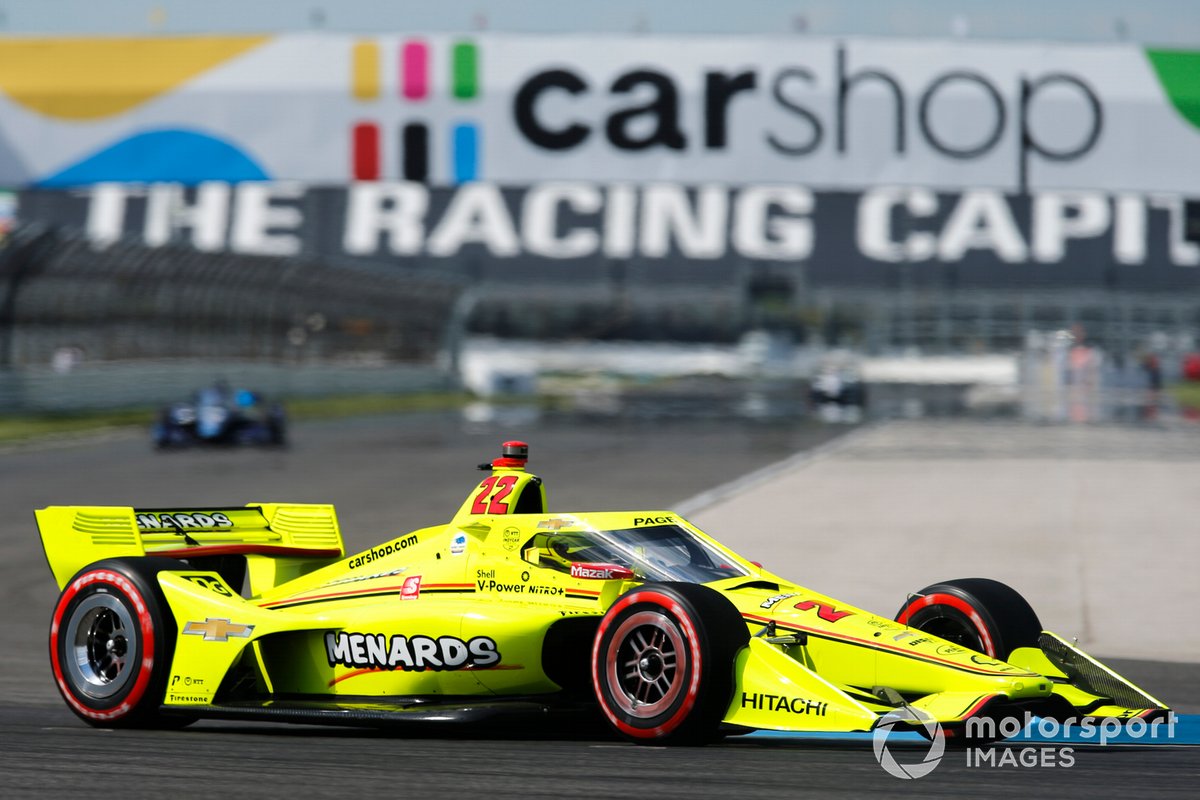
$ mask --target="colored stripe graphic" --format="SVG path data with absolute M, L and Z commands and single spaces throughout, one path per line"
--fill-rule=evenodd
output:
M 410 123 L 403 126 L 401 133 L 402 175 L 404 179 L 414 181 L 426 181 L 429 176 L 429 135 L 428 126 L 423 123 Z
M 374 123 L 359 123 L 354 126 L 352 137 L 352 167 L 355 180 L 378 180 L 380 176 L 380 134 L 378 125 Z
M 352 93 L 355 98 L 361 100 L 371 100 L 380 97 L 380 58 L 378 44 L 366 40 L 355 43 L 352 56 Z
M 207 180 L 236 181 L 271 179 L 264 168 L 235 144 L 199 131 L 168 129 L 141 132 L 107 146 L 54 173 L 40 177 L 36 185 L 59 187 L 82 185 L 108 181 L 173 182 L 194 185 Z
M 1200 51 L 1192 51 L 1157 49 L 1147 49 L 1146 54 L 1168 98 L 1179 114 L 1193 126 L 1200 129 Z
M 455 183 L 459 183 L 476 180 L 479 172 L 479 129 L 474 123 L 460 123 L 455 125 L 452 131 L 452 172 Z
M 408 100 L 424 100 L 429 94 L 428 75 L 429 47 L 425 42 L 418 40 L 410 40 L 403 45 L 401 61 L 401 81 L 402 95 Z
M 106 37 L 22 38 L 0 41 L 0 91 L 9 100 L 32 112 L 54 119 L 82 121 L 98 120 L 132 111 L 271 41 L 270 36 L 174 36 L 145 39 L 133 37 Z M 174 165 L 160 165 L 158 169 L 174 169 Z
M 404 121 L 395 134 L 389 132 L 389 146 L 399 146 L 396 170 L 404 180 L 427 182 L 435 170 L 430 164 L 436 149 L 440 167 L 442 149 L 431 144 L 432 133 L 428 121 Z M 400 41 L 397 62 L 397 94 L 404 101 L 424 101 L 431 97 L 433 89 L 431 74 L 433 55 L 432 48 L 424 39 L 412 38 Z M 449 132 L 450 182 L 457 183 L 478 180 L 481 174 L 481 128 L 477 122 L 453 123 Z M 452 99 L 463 101 L 477 99 L 480 93 L 480 55 L 477 45 L 469 40 L 460 40 L 450 46 L 450 93 Z M 351 161 L 354 180 L 378 180 L 382 178 L 383 159 L 380 124 L 376 122 L 359 122 L 353 127 Z M 352 94 L 358 100 L 374 100 L 381 94 L 380 46 L 371 40 L 364 39 L 357 41 L 352 50 Z
M 462 100 L 475 99 L 479 93 L 478 80 L 478 58 L 476 45 L 468 40 L 454 44 L 452 51 L 452 94 L 454 98 Z

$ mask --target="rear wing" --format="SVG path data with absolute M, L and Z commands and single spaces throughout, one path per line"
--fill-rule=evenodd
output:
M 34 511 L 48 563 L 60 590 L 79 569 L 102 558 L 149 555 L 185 559 L 209 556 L 247 556 L 250 562 L 286 559 L 319 566 L 319 561 L 333 561 L 344 556 L 344 548 L 334 509 L 332 505 L 257 503 L 242 507 L 175 509 L 142 509 L 106 506 L 53 506 Z

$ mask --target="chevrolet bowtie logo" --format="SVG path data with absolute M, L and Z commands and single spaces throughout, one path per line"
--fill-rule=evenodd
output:
M 226 642 L 231 636 L 245 638 L 249 637 L 255 626 L 236 623 L 231 623 L 230 619 L 221 619 L 207 618 L 203 623 L 189 621 L 185 627 L 183 634 L 202 635 L 205 641 Z
M 570 526 L 574 524 L 572 520 L 557 518 L 556 518 L 539 521 L 536 528 L 545 529 L 558 530 L 564 527 Z

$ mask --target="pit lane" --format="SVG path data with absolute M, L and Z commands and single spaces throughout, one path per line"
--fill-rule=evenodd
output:
M 322 422 L 296 428 L 295 446 L 287 451 L 217 450 L 156 454 L 142 436 L 129 435 L 49 448 L 25 447 L 0 454 L 0 593 L 7 611 L 7 646 L 0 649 L 0 763 L 4 797 L 60 796 L 101 791 L 127 796 L 353 797 L 362 796 L 539 797 L 648 795 L 663 797 L 856 797 L 869 792 L 1002 796 L 1113 797 L 1144 794 L 1193 796 L 1200 773 L 1200 750 L 1172 744 L 1130 747 L 1075 745 L 1073 767 L 969 767 L 962 752 L 951 751 L 929 777 L 903 782 L 882 771 L 867 738 L 740 736 L 704 749 L 635 747 L 583 730 L 436 735 L 207 722 L 176 732 L 100 731 L 84 726 L 66 708 L 49 680 L 45 632 L 56 593 L 36 537 L 31 510 L 47 504 L 213 505 L 265 500 L 336 503 L 349 550 L 360 549 L 405 530 L 440 521 L 458 505 L 477 476 L 473 466 L 492 455 L 500 439 L 514 436 L 532 441 L 531 467 L 546 479 L 552 508 L 664 508 L 778 461 L 829 443 L 840 430 L 806 424 L 652 420 L 584 425 L 550 418 L 468 423 L 453 413 Z M 1195 714 L 1197 665 L 1124 660 L 1117 667 L 1167 702 Z M 1183 720 L 1194 734 L 1196 717 Z

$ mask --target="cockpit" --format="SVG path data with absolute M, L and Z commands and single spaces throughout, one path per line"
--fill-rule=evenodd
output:
M 694 583 L 705 583 L 726 578 L 746 576 L 748 572 L 711 545 L 681 526 L 670 524 L 611 530 L 576 530 L 539 532 L 521 549 L 524 560 L 535 565 L 578 576 L 581 570 L 611 568 L 609 577 L 620 577 L 623 570 L 627 570 L 632 578 L 648 581 L 676 581 Z

